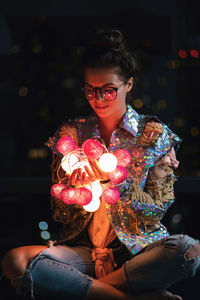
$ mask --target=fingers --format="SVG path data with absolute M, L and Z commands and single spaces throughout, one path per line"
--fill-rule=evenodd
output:
M 84 165 L 84 171 L 80 168 L 74 170 L 71 175 L 69 180 L 69 184 L 72 185 L 78 186 L 83 185 L 85 185 L 93 181 L 98 180 L 105 181 L 109 179 L 109 173 L 102 171 L 97 160 L 96 159 L 93 161 L 89 161 L 90 167 L 86 165 Z
M 77 170 L 75 169 L 72 173 L 69 180 L 69 184 L 71 185 L 75 185 L 76 180 L 77 176 Z
M 96 179 L 101 179 L 102 178 L 102 174 L 100 170 L 100 168 L 99 170 L 96 164 L 96 160 L 92 161 L 89 161 L 91 167 L 95 175 Z
M 85 185 L 92 181 L 96 180 L 96 178 L 92 172 L 90 171 L 88 167 L 84 166 L 86 170 L 86 172 L 84 171 L 80 168 L 74 170 L 71 175 L 69 180 L 69 184 L 74 186 L 78 186 Z
M 109 178 L 109 173 L 107 172 L 102 171 L 97 160 L 95 158 L 94 162 L 95 168 L 98 170 L 102 177 L 102 180 L 108 180 Z
M 88 178 L 92 179 L 96 179 L 95 176 L 95 175 L 86 164 L 84 167 L 84 168 L 86 172 L 86 173 L 88 176 Z

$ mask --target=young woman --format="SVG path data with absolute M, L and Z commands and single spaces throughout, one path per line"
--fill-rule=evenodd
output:
M 102 186 L 109 184 L 109 180 L 103 175 L 97 163 L 95 169 L 91 162 L 93 174 L 86 173 L 84 179 L 82 175 L 83 171 L 79 170 L 79 177 L 68 176 L 60 166 L 62 157 L 57 148 L 57 142 L 61 137 L 70 136 L 79 147 L 87 138 L 101 141 L 111 154 L 120 149 L 127 149 L 131 155 L 131 163 L 126 167 L 128 175 L 125 183 L 118 187 L 120 192 L 120 200 L 113 205 L 106 203 L 101 199 L 99 208 L 93 212 L 87 212 L 78 204 L 67 204 L 57 197 L 52 197 L 52 207 L 54 219 L 63 224 L 62 240 L 57 241 L 48 246 L 34 246 L 20 247 L 9 251 L 2 260 L 2 268 L 5 276 L 9 278 L 19 295 L 28 295 L 33 298 L 40 296 L 46 299 L 137 299 L 183 299 L 165 290 L 179 280 L 195 275 L 200 267 L 200 245 L 199 241 L 185 235 L 175 235 L 169 236 L 167 229 L 159 222 L 174 200 L 173 187 L 175 177 L 172 170 L 178 166 L 174 149 L 181 140 L 164 124 L 155 117 L 140 115 L 125 101 L 135 82 L 137 74 L 137 65 L 135 57 L 131 55 L 125 47 L 121 32 L 114 30 L 105 31 L 100 29 L 87 47 L 83 62 L 84 85 L 83 89 L 85 96 L 95 113 L 84 120 L 78 119 L 62 124 L 54 137 L 50 138 L 47 144 L 52 151 L 53 155 L 52 173 L 53 183 L 65 183 L 69 182 L 75 187 L 85 184 L 90 175 L 100 181 Z

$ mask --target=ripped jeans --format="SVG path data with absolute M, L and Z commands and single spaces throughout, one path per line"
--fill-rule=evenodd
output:
M 61 245 L 57 245 L 43 250 L 31 263 L 26 271 L 24 276 L 18 278 L 12 281 L 18 295 L 33 299 L 38 296 L 52 299 L 63 300 L 77 300 L 86 299 L 93 279 L 95 278 L 94 263 L 91 259 L 91 249 L 83 246 L 71 247 Z M 122 268 L 127 284 L 127 289 L 129 293 L 133 293 L 153 289 L 165 289 L 172 285 L 177 281 L 194 276 L 200 268 L 200 242 L 186 235 L 173 235 L 157 241 L 149 245 L 140 253 L 123 263 Z

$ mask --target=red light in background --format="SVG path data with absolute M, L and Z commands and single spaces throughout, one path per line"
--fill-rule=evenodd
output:
M 199 51 L 195 49 L 191 49 L 190 52 L 191 57 L 196 58 L 200 57 L 199 56 Z
M 179 50 L 178 53 L 179 57 L 182 58 L 186 58 L 187 56 L 187 52 L 184 50 Z

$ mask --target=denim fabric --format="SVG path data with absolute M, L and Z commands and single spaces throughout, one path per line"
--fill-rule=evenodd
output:
M 86 299 L 92 280 L 90 276 L 94 277 L 94 264 L 91 260 L 91 249 L 84 247 L 72 247 L 62 246 L 53 246 L 42 251 L 31 263 L 24 276 L 15 280 L 13 284 L 16 288 L 17 295 L 33 299 L 38 295 L 60 300 L 66 300 L 68 299 L 73 300 Z
M 124 273 L 127 280 L 127 285 L 130 291 L 137 292 L 152 289 L 165 289 L 172 285 L 176 282 L 180 280 L 195 276 L 200 267 L 200 247 L 196 258 L 186 259 L 185 254 L 189 248 L 199 242 L 199 241 L 192 238 L 186 235 L 172 235 L 170 236 L 155 242 L 145 248 L 145 249 L 142 253 L 135 256 L 124 264 L 123 267 Z
M 83 246 L 71 247 L 63 245 L 56 245 L 46 249 L 39 254 L 31 263 L 23 277 L 15 279 L 13 284 L 18 294 L 24 296 L 34 299 L 38 295 L 47 299 L 66 300 L 68 299 L 73 300 L 86 299 L 93 278 L 95 278 L 95 271 L 94 264 L 91 259 L 91 249 Z M 194 276 L 200 268 L 200 247 L 197 257 L 186 259 L 190 247 L 200 242 L 186 235 L 173 235 L 155 242 L 148 246 L 135 256 L 127 252 L 127 248 L 123 245 L 113 250 L 114 255 L 118 264 L 117 268 L 121 267 L 122 261 L 127 260 L 122 266 L 127 282 L 127 286 L 130 293 L 138 292 L 150 289 L 165 289 L 179 280 Z

